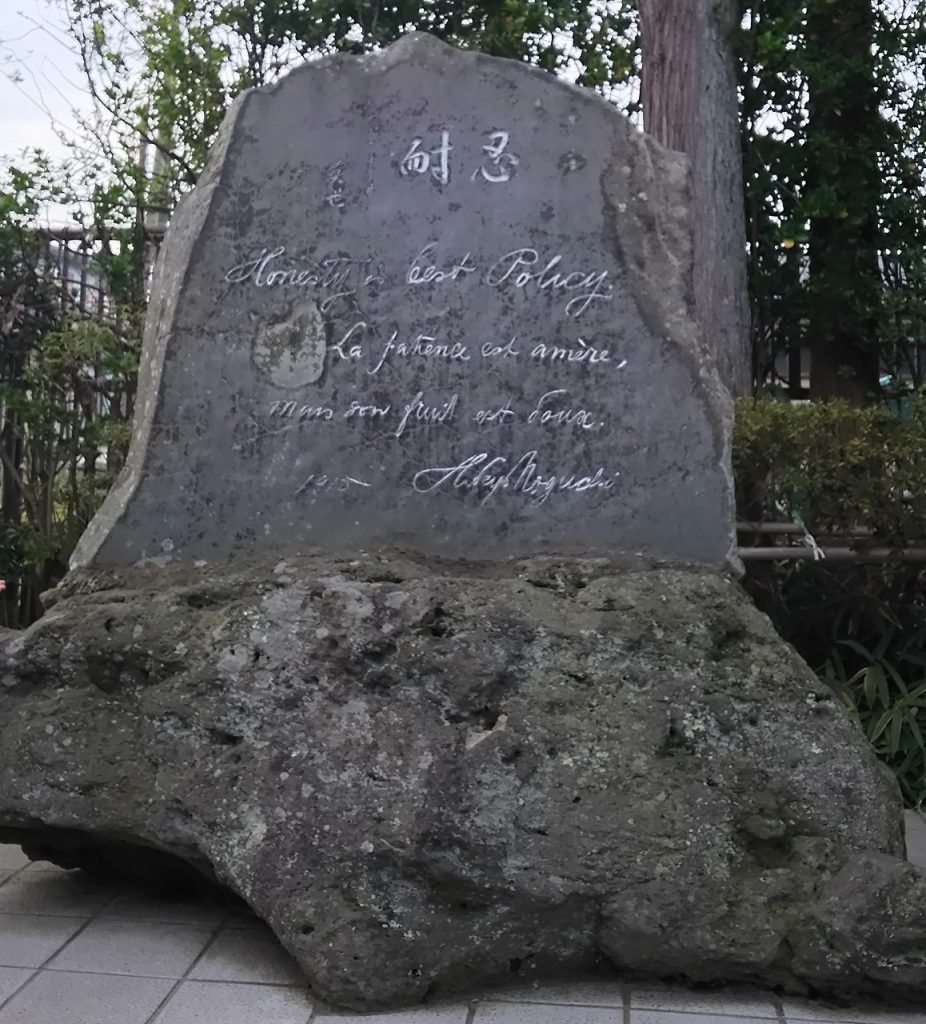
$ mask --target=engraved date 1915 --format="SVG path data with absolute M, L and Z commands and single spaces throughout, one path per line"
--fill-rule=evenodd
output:
M 349 491 L 357 489 L 370 488 L 370 484 L 349 475 L 334 473 L 314 472 L 308 476 L 296 490 L 295 495 L 309 494 L 314 495 L 336 493 L 342 494 Z

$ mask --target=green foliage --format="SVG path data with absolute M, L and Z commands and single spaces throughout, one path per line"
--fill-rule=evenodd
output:
M 821 393 L 862 399 L 877 383 L 879 358 L 895 377 L 925 383 L 916 347 L 926 323 L 926 0 L 747 0 L 738 37 L 756 378 L 759 385 L 778 379 L 784 353 L 802 345 L 815 350 L 814 369 L 830 368 L 815 384 Z M 244 88 L 269 83 L 299 59 L 341 50 L 358 53 L 382 47 L 413 28 L 461 45 L 534 64 L 599 90 L 631 113 L 639 111 L 640 61 L 636 0 L 592 4 L 569 0 L 395 0 L 385 5 L 378 0 L 60 0 L 68 13 L 99 115 L 92 129 L 111 162 L 116 182 L 135 207 L 171 209 L 180 193 L 194 184 L 230 100 Z M 136 145 L 140 134 L 159 157 L 139 174 Z
M 45 160 L 38 159 L 22 167 L 13 167 L 0 182 L 0 494 L 0 575 L 8 584 L 0 603 L 6 625 L 25 625 L 38 614 L 38 594 L 62 575 L 75 543 L 113 481 L 127 450 L 139 351 L 138 254 L 132 245 L 134 232 L 107 228 L 91 254 L 85 250 L 86 268 L 105 288 L 106 300 L 89 313 L 68 299 L 55 269 L 58 243 L 41 234 L 34 226 L 40 208 L 51 199 L 65 198 Z M 109 217 L 122 200 L 114 187 L 98 192 L 99 210 Z M 87 204 L 83 210 L 91 228 L 94 207 Z
M 926 573 L 921 564 L 831 564 L 824 562 L 782 562 L 778 563 L 748 563 L 745 585 L 759 607 L 770 616 L 778 631 L 833 690 L 857 720 L 881 759 L 895 772 L 908 805 L 915 806 L 926 804 L 926 753 L 923 746 L 926 721 Z
M 814 533 L 838 533 L 864 526 L 872 531 L 871 543 L 902 546 L 912 540 L 926 539 L 926 397 L 917 394 L 903 400 L 902 413 L 890 406 L 857 407 L 844 402 L 793 404 L 761 399 L 742 399 L 737 406 L 734 457 L 739 509 L 748 519 L 790 520 L 798 515 Z
M 144 137 L 160 154 L 147 195 L 154 205 L 172 206 L 179 194 L 194 184 L 231 99 L 245 88 L 267 84 L 296 62 L 313 55 L 344 51 L 359 53 L 379 48 L 411 30 L 427 31 L 447 41 L 560 72 L 569 69 L 581 84 L 608 91 L 629 81 L 638 70 L 636 15 L 631 0 L 593 6 L 573 0 L 434 0 L 426 4 L 403 0 L 384 5 L 375 0 L 82 0 L 63 0 L 97 109 L 97 122 L 86 126 L 130 176 L 138 137 Z M 134 183 L 137 197 L 147 185 L 140 179 Z
M 830 685 L 857 719 L 881 759 L 895 772 L 906 801 L 912 806 L 920 807 L 926 800 L 926 669 L 926 657 L 923 653 L 926 627 L 904 636 L 896 625 L 887 623 L 873 651 L 855 640 L 840 640 L 819 672 L 822 679 Z
M 882 0 L 753 0 L 747 4 L 740 44 L 750 277 L 758 384 L 776 380 L 776 362 L 792 347 L 804 345 L 814 350 L 816 366 L 841 360 L 839 345 L 856 347 L 871 376 L 877 376 L 877 359 L 894 376 L 923 385 L 923 368 L 915 350 L 926 329 L 926 252 L 926 4 L 921 0 L 903 4 Z M 838 372 L 830 376 L 828 395 L 843 393 Z
M 796 404 L 744 398 L 738 405 L 733 449 L 740 518 L 790 521 L 799 516 L 815 536 L 842 535 L 837 545 L 901 547 L 926 538 L 926 397 L 917 395 L 898 407 L 856 407 L 844 402 Z M 840 696 L 880 755 L 896 773 L 908 804 L 918 806 L 926 801 L 926 573 L 921 563 L 841 564 L 784 561 L 777 563 L 749 563 L 746 585 L 759 607 L 768 613 L 781 634 Z M 872 529 L 872 536 L 858 536 L 859 529 Z

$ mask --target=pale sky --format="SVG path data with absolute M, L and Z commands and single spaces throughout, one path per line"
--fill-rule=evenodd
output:
M 63 157 L 67 151 L 56 136 L 55 126 L 73 137 L 80 137 L 71 112 L 75 105 L 88 107 L 75 52 L 69 48 L 66 24 L 58 0 L 0 0 L 0 158 L 5 163 L 16 157 L 27 147 L 42 147 L 50 157 Z M 22 80 L 13 82 L 12 76 Z

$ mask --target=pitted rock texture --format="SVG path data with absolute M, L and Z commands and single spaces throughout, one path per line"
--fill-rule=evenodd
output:
M 0 713 L 0 835 L 53 851 L 58 834 L 68 863 L 80 862 L 80 850 L 126 842 L 175 855 L 240 893 L 298 959 L 318 996 L 340 1006 L 365 1009 L 412 1003 L 434 993 L 607 960 L 622 969 L 703 980 L 759 979 L 791 986 L 882 985 L 891 978 L 877 952 L 861 950 L 879 930 L 863 924 L 885 908 L 840 905 L 845 874 L 902 871 L 901 813 L 897 789 L 844 711 L 728 578 L 679 571 L 619 572 L 600 562 L 526 561 L 499 567 L 366 557 L 354 560 L 310 558 L 234 571 L 192 570 L 72 573 L 43 620 L 4 644 Z M 926 923 L 911 908 L 906 936 L 926 937 Z

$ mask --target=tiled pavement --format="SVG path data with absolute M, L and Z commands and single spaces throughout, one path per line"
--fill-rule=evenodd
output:
M 440 1002 L 417 1010 L 362 1016 L 334 1012 L 311 999 L 293 962 L 256 917 L 208 903 L 183 903 L 150 898 L 123 886 L 105 884 L 43 864 L 30 864 L 17 847 L 0 846 L 0 1024 L 310 1024 L 538 1024 L 747 1024 L 751 1021 L 772 1021 L 787 1024 L 809 1021 L 852 1024 L 926 1024 L 926 1007 L 896 1010 L 854 1005 L 849 1009 L 792 1000 L 759 991 L 698 991 L 590 980 L 495 990 L 466 1001 Z M 926 865 L 926 821 L 910 814 L 907 827 L 911 859 Z

